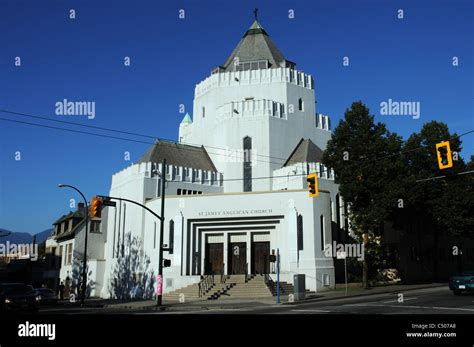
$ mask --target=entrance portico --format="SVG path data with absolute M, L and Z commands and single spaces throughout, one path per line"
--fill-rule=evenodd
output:
M 186 231 L 183 241 L 185 252 L 183 256 L 182 269 L 183 274 L 189 275 L 222 274 L 226 275 L 237 274 L 268 273 L 270 268 L 269 263 L 271 249 L 276 249 L 276 235 L 282 226 L 283 215 L 272 215 L 268 216 L 260 216 L 217 218 L 188 219 Z
M 249 230 L 244 232 L 229 232 L 209 231 L 203 233 L 204 242 L 202 244 L 200 260 L 200 270 L 199 275 L 220 274 L 226 275 L 249 274 L 266 274 L 270 273 L 270 260 L 271 238 L 270 231 L 253 230 Z

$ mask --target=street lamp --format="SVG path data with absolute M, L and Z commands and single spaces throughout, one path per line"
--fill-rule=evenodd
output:
M 79 193 L 82 197 L 85 203 L 85 218 L 86 228 L 85 233 L 84 250 L 83 263 L 82 280 L 81 284 L 82 288 L 81 297 L 81 306 L 85 305 L 84 304 L 86 288 L 87 276 L 86 268 L 87 264 L 87 242 L 88 238 L 89 210 L 87 200 L 82 192 L 74 186 L 65 184 L 59 184 L 58 187 L 61 188 L 67 187 L 73 189 Z

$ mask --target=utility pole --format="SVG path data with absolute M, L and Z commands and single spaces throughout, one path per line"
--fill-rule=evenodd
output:
M 161 176 L 161 208 L 160 231 L 159 254 L 158 275 L 157 288 L 157 306 L 162 306 L 162 298 L 163 292 L 162 294 L 163 274 L 163 247 L 164 227 L 164 223 L 165 217 L 164 219 L 165 205 L 165 192 L 166 170 L 166 159 L 163 159 L 162 165 Z M 161 286 L 160 289 L 158 286 Z

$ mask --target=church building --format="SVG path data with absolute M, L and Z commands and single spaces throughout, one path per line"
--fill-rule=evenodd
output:
M 334 257 L 324 254 L 324 246 L 332 243 L 334 226 L 343 231 L 347 225 L 343 202 L 339 196 L 333 170 L 321 164 L 322 154 L 331 135 L 330 118 L 316 111 L 314 78 L 301 70 L 280 51 L 256 18 L 224 63 L 213 69 L 207 77 L 195 86 L 193 113 L 185 115 L 179 127 L 179 138 L 176 143 L 158 140 L 132 165 L 113 175 L 109 196 L 135 200 L 160 215 L 162 191 L 161 180 L 165 178 L 165 201 L 164 258 L 170 260 L 171 265 L 163 269 L 163 290 L 165 294 L 198 283 L 207 275 L 248 275 L 263 276 L 269 281 L 276 281 L 275 254 L 280 254 L 280 279 L 292 285 L 294 275 L 305 274 L 306 289 L 314 291 L 333 289 L 335 285 Z M 105 235 L 103 273 L 95 275 L 101 289 L 100 296 L 118 298 L 137 286 L 141 297 L 154 296 L 159 261 L 160 221 L 148 211 L 136 205 L 122 201 L 102 211 L 102 231 Z M 308 173 L 317 173 L 319 188 L 318 197 L 309 197 L 306 179 Z M 166 158 L 166 168 L 161 164 Z

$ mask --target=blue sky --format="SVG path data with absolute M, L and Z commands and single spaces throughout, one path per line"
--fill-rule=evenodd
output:
M 298 68 L 314 76 L 318 112 L 330 115 L 334 126 L 353 101 L 361 100 L 369 106 L 376 119 L 387 123 L 389 129 L 405 137 L 420 129 L 423 123 L 432 120 L 447 121 L 451 131 L 461 133 L 474 129 L 473 46 L 474 6 L 472 1 L 435 0 L 425 1 L 337 1 L 177 1 L 144 1 L 0 0 L 0 80 L 0 108 L 91 125 L 109 127 L 176 140 L 182 115 L 178 113 L 178 105 L 183 103 L 191 114 L 194 85 L 206 78 L 213 67 L 223 63 L 251 23 L 253 7 L 259 7 L 259 20 L 287 59 L 296 62 Z M 131 164 L 146 150 L 147 145 L 69 133 L 0 121 L 0 227 L 20 232 L 36 233 L 49 227 L 56 218 L 69 211 L 69 199 L 78 197 L 73 191 L 56 188 L 60 182 L 76 185 L 90 198 L 95 194 L 108 194 L 112 174 Z M 54 104 L 65 98 L 76 101 L 96 101 L 96 116 L 93 120 L 83 116 L 56 116 Z M 409 116 L 380 116 L 379 103 L 390 99 L 402 101 L 420 101 L 421 117 L 416 121 Z M 474 138 L 472 134 L 462 138 L 465 159 L 474 153 Z M 131 66 L 126 68 L 122 62 L 125 56 L 131 57 Z M 76 20 L 69 20 L 69 9 L 76 9 Z M 404 9 L 404 20 L 397 19 L 397 9 Z M 344 56 L 350 57 L 350 65 L 344 68 L 342 60 Z M 21 57 L 22 67 L 14 67 L 14 58 Z M 185 20 L 178 19 L 178 11 L 185 9 Z M 295 10 L 295 19 L 288 19 L 289 8 Z M 453 56 L 459 57 L 459 66 L 452 67 Z M 131 161 L 124 161 L 125 151 L 131 152 Z M 14 160 L 16 151 L 21 152 L 21 161 Z M 0 117 L 14 118 L 1 112 Z

